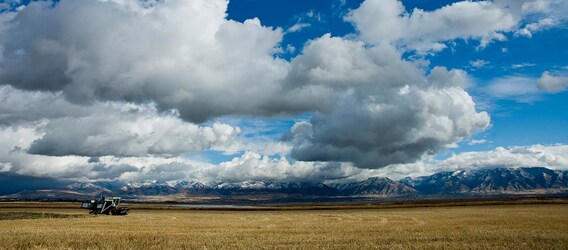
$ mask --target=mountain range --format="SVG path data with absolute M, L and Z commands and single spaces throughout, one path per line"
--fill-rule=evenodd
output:
M 121 196 L 130 200 L 185 201 L 201 201 L 225 199 L 260 200 L 272 200 L 302 198 L 307 199 L 320 197 L 358 197 L 395 198 L 479 196 L 533 194 L 568 194 L 568 171 L 561 171 L 538 167 L 532 168 L 500 168 L 476 170 L 462 170 L 451 172 L 440 172 L 432 175 L 415 178 L 407 177 L 397 181 L 384 177 L 375 177 L 356 182 L 334 184 L 261 181 L 247 181 L 235 183 L 221 182 L 206 183 L 191 181 L 153 181 L 122 183 L 118 182 L 77 182 L 53 189 L 30 189 L 7 195 L 0 196 L 0 199 L 88 199 L 100 196 Z

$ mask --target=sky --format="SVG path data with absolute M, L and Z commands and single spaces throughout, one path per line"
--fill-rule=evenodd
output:
M 131 182 L 185 180 L 206 182 L 275 181 L 290 182 L 344 182 L 380 176 L 396 179 L 426 175 L 437 172 L 502 167 L 547 167 L 553 169 L 568 169 L 568 50 L 568 2 L 563 0 L 444 1 L 422 0 L 277 0 L 71 0 L 49 1 L 9 0 L 0 4 L 0 178 L 19 178 L 23 184 L 68 181 L 112 181 Z

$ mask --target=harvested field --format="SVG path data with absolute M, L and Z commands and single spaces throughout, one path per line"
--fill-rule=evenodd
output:
M 1 213 L 0 211 L 0 221 L 3 220 L 13 220 L 34 219 L 46 219 L 67 218 L 84 218 L 85 216 L 86 215 L 76 214 L 67 214 L 49 213 L 41 212 L 43 213 L 17 212 L 9 212 Z
M 0 249 L 205 249 L 242 249 L 275 248 L 279 249 L 302 248 L 355 249 L 369 248 L 374 249 L 440 248 L 543 249 L 568 249 L 568 204 L 529 205 L 461 206 L 373 209 L 303 210 L 277 211 L 219 211 L 197 210 L 133 210 L 129 216 L 91 216 L 71 218 L 24 218 L 12 220 L 0 220 Z M 9 212 L 50 213 L 69 215 L 85 215 L 85 210 L 23 208 L 0 208 L 0 214 Z

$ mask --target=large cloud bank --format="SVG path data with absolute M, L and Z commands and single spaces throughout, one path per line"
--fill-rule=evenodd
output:
M 242 178 L 294 179 L 343 178 L 370 169 L 415 162 L 488 127 L 491 121 L 487 113 L 477 111 L 475 103 L 465 89 L 471 80 L 465 71 L 440 67 L 425 70 L 402 56 L 407 51 L 436 51 L 444 47 L 442 42 L 456 39 L 477 39 L 483 47 L 493 40 L 503 39 L 504 33 L 522 30 L 521 20 L 529 13 L 548 13 L 556 1 L 530 1 L 460 2 L 431 12 L 415 10 L 409 15 L 400 2 L 368 0 L 346 17 L 360 33 L 347 37 L 323 36 L 307 42 L 301 54 L 289 60 L 281 59 L 283 32 L 281 28 L 263 26 L 258 18 L 239 22 L 227 19 L 227 0 L 109 1 L 85 0 L 63 0 L 58 2 L 33 2 L 24 8 L 0 13 L 0 101 L 0 122 L 3 135 L 0 171 L 57 177 L 118 178 L 167 175 L 185 178 L 190 176 L 177 174 L 177 168 L 200 178 L 222 178 L 224 172 Z M 258 117 L 291 117 L 305 113 L 312 114 L 310 120 L 296 123 L 278 144 L 289 151 L 296 161 L 270 159 L 251 152 L 215 167 L 208 163 L 188 162 L 180 156 L 185 153 L 212 150 L 231 152 L 249 150 L 251 143 L 239 135 L 241 128 L 215 121 L 226 116 L 254 119 Z

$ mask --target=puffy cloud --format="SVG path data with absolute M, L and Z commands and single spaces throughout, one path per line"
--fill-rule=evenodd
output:
M 363 178 L 370 175 L 381 176 L 387 176 L 393 179 L 399 179 L 410 176 L 415 177 L 424 176 L 439 172 L 446 171 L 498 168 L 503 167 L 509 168 L 530 167 L 544 167 L 552 169 L 564 170 L 568 169 L 568 145 L 558 144 L 560 145 L 546 145 L 516 146 L 507 148 L 499 147 L 491 151 L 465 152 L 453 155 L 446 159 L 442 160 L 425 159 L 416 163 L 404 164 L 392 164 L 387 167 L 358 175 L 358 178 Z
M 285 158 L 271 158 L 252 152 L 248 152 L 239 157 L 235 158 L 230 161 L 221 163 L 214 168 L 207 169 L 207 176 L 216 180 L 221 180 L 231 182 L 238 182 L 246 180 L 267 181 L 298 181 L 302 182 L 306 181 L 315 182 L 327 181 L 347 178 L 359 173 L 363 170 L 358 169 L 351 164 L 345 163 L 309 162 L 296 161 L 292 163 Z
M 538 88 L 546 92 L 551 93 L 558 93 L 564 91 L 568 88 L 568 77 L 564 76 L 555 76 L 551 74 L 547 71 L 545 71 L 538 80 Z
M 471 66 L 471 67 L 476 68 L 482 68 L 488 65 L 489 63 L 490 62 L 480 59 L 479 60 L 471 61 L 469 62 Z
M 310 121 L 297 123 L 284 138 L 293 144 L 292 156 L 298 160 L 309 161 L 350 161 L 363 168 L 378 168 L 397 163 L 407 163 L 416 161 L 426 154 L 433 154 L 438 150 L 453 144 L 468 136 L 474 131 L 486 128 L 489 124 L 489 116 L 484 112 L 477 113 L 473 99 L 461 88 L 469 81 L 464 71 L 434 68 L 430 76 L 424 77 L 423 73 L 410 63 L 403 60 L 393 47 L 387 45 L 367 47 L 362 43 L 326 36 L 307 44 L 303 54 L 292 61 L 293 82 L 302 86 L 322 86 L 328 89 L 347 89 L 337 95 L 337 101 L 329 112 L 316 112 Z
M 83 106 L 67 102 L 58 94 L 30 91 L 23 91 L 4 86 L 0 88 L 0 99 L 5 104 L 0 109 L 0 121 L 8 128 L 13 128 L 17 131 L 22 126 L 29 129 L 33 129 L 35 137 L 32 141 L 24 140 L 27 144 L 21 145 L 16 142 L 23 140 L 16 137 L 6 137 L 6 143 L 12 143 L 14 147 L 24 149 L 33 154 L 56 156 L 76 155 L 81 156 L 100 156 L 109 155 L 118 156 L 177 155 L 187 152 L 195 152 L 205 150 L 227 150 L 235 145 L 240 129 L 223 123 L 215 123 L 210 126 L 200 126 L 182 121 L 174 112 L 158 112 L 153 105 L 139 105 L 135 104 L 106 102 Z
M 435 10 L 427 11 L 417 8 L 408 12 L 400 0 L 366 0 L 359 8 L 350 12 L 346 19 L 354 24 L 359 31 L 362 38 L 370 43 L 393 42 L 409 49 L 423 53 L 440 51 L 446 47 L 444 42 L 456 39 L 474 39 L 480 41 L 480 47 L 484 47 L 495 40 L 506 40 L 504 33 L 518 30 L 520 24 L 528 15 L 544 14 L 554 17 L 566 17 L 566 14 L 558 15 L 552 14 L 554 6 L 566 7 L 565 1 L 548 1 L 538 0 L 530 1 L 507 0 L 485 1 L 465 1 L 457 2 Z M 556 19 L 544 18 L 536 23 L 526 25 L 519 33 L 525 33 L 557 25 Z
M 330 115 L 315 114 L 309 124 L 301 123 L 294 127 L 290 136 L 294 146 L 292 154 L 296 159 L 312 161 L 353 161 L 358 167 L 371 168 L 385 167 L 390 164 L 415 162 L 420 159 L 426 154 L 434 154 L 437 150 L 451 145 L 463 139 L 476 130 L 486 128 L 489 124 L 489 116 L 485 113 L 477 113 L 472 100 L 464 91 L 457 88 L 445 89 L 432 89 L 422 90 L 411 87 L 407 92 L 389 92 L 393 98 L 400 98 L 401 102 L 396 104 L 378 101 L 369 101 L 365 103 L 355 103 L 353 96 L 348 96 L 344 102 L 339 102 L 336 110 Z M 451 104 L 451 109 L 447 108 Z
M 361 90 L 361 95 L 366 95 L 366 90 L 380 91 L 377 85 L 383 87 L 396 86 L 402 83 L 414 83 L 419 84 L 422 80 L 421 71 L 416 66 L 409 62 L 401 60 L 401 55 L 391 46 L 386 44 L 368 47 L 365 43 L 336 37 L 327 34 L 308 43 L 301 55 L 293 59 L 290 72 L 287 79 L 291 85 L 297 88 L 318 87 L 329 89 L 344 89 L 354 87 L 356 91 Z
M 534 146 L 515 147 L 507 148 L 499 147 L 492 151 L 478 152 L 467 152 L 455 155 L 440 163 L 439 168 L 447 169 L 451 168 L 462 169 L 491 168 L 492 167 L 546 167 L 556 169 L 568 169 L 568 145 L 553 145 L 549 146 L 541 145 L 532 145 Z
M 176 117 L 160 115 L 150 115 L 115 113 L 117 114 L 100 113 L 79 119 L 70 118 L 62 118 L 51 121 L 41 129 L 47 131 L 42 138 L 34 141 L 28 152 L 35 154 L 58 156 L 74 155 L 89 156 L 98 156 L 111 155 L 118 156 L 177 155 L 187 152 L 196 152 L 204 150 L 222 150 L 234 141 L 240 129 L 224 124 L 216 123 L 209 127 L 203 127 L 193 124 L 185 123 Z
M 70 100 L 79 103 L 101 100 L 141 102 L 154 101 L 160 110 L 178 109 L 183 119 L 201 122 L 213 117 L 226 114 L 240 114 L 263 115 L 290 110 L 284 106 L 272 107 L 272 100 L 280 90 L 279 80 L 286 76 L 287 62 L 274 57 L 283 34 L 282 30 L 262 26 L 257 18 L 240 23 L 226 19 L 227 0 L 166 1 L 140 11 L 140 1 L 123 1 L 63 0 L 54 5 L 48 2 L 32 2 L 8 22 L 7 36 L 1 36 L 4 49 L 3 58 L 0 62 L 0 81 L 22 89 L 60 91 Z
M 36 155 L 29 155 L 26 151 L 30 144 L 36 139 L 42 136 L 33 125 L 25 125 L 7 128 L 0 128 L 0 134 L 3 139 L 0 145 L 0 163 L 6 172 L 30 176 L 60 178 L 68 178 L 81 176 L 85 176 L 89 171 L 87 164 L 88 158 L 75 156 L 55 157 Z
M 535 23 L 532 23 L 528 24 L 523 28 L 517 31 L 515 34 L 524 36 L 531 37 L 533 33 L 548 28 L 556 26 L 557 24 L 555 20 L 550 18 L 544 18 Z
M 41 138 L 45 135 L 38 128 L 45 124 L 30 123 L 28 124 L 22 124 L 9 127 L 0 127 L 0 137 L 4 139 L 0 141 L 0 169 L 4 172 L 25 176 L 46 177 L 70 180 L 128 180 L 129 177 L 138 176 L 142 176 L 146 168 L 154 166 L 161 166 L 178 162 L 186 162 L 189 169 L 191 162 L 179 157 L 165 157 L 155 156 L 133 157 L 120 157 L 114 156 L 92 157 L 69 155 L 71 156 L 50 156 L 29 154 L 28 150 L 33 143 Z M 167 172 L 173 172 L 173 168 Z M 178 176 L 180 180 L 184 176 Z M 107 145 L 111 147 L 114 145 Z

